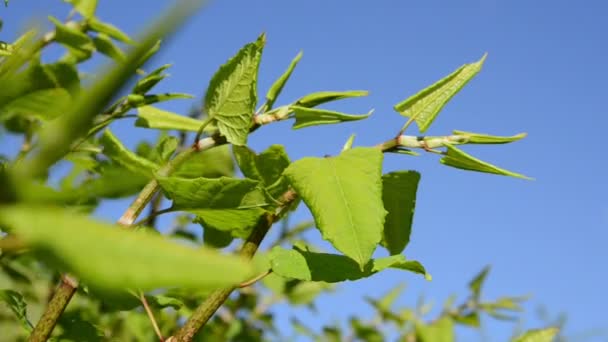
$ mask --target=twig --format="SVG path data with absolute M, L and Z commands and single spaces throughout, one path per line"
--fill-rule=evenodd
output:
M 270 269 L 253 278 L 247 281 L 242 283 L 237 286 L 238 288 L 242 288 L 250 286 L 254 284 L 258 281 L 262 279 L 268 275 L 272 273 L 272 269 Z
M 156 334 L 159 339 L 159 341 L 164 342 L 165 340 L 162 334 L 156 321 L 153 313 L 143 292 L 139 292 L 139 298 L 142 303 L 150 321 L 151 321 L 154 330 Z

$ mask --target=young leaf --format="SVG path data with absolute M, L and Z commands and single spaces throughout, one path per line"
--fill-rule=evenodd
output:
M 266 95 L 266 101 L 267 109 L 272 109 L 273 106 L 277 98 L 281 92 L 284 86 L 290 77 L 297 64 L 298 64 L 302 56 L 302 52 L 301 50 L 291 62 L 287 69 L 273 84 L 268 91 Z
M 508 143 L 523 139 L 528 134 L 522 133 L 512 136 L 496 136 L 484 134 L 462 131 L 458 130 L 454 130 L 452 134 L 466 136 L 468 140 L 467 141 L 468 144 L 501 144 Z
M 442 164 L 461 169 L 509 176 L 525 179 L 532 179 L 521 174 L 515 173 L 498 167 L 475 158 L 454 146 L 446 143 L 444 146 L 447 148 L 447 153 L 440 161 Z
M 486 266 L 470 281 L 469 286 L 470 291 L 471 289 L 472 296 L 477 302 L 479 301 L 481 294 L 481 290 L 487 276 L 490 270 L 490 266 Z
M 133 45 L 134 43 L 129 36 L 124 33 L 119 29 L 112 25 L 101 21 L 95 17 L 89 19 L 87 23 L 89 28 L 94 31 L 105 34 L 110 37 L 116 40 L 129 44 Z
M 267 205 L 263 191 L 259 187 L 259 182 L 248 179 L 237 179 L 225 177 L 214 179 L 200 178 L 190 179 L 174 177 L 163 177 L 157 176 L 160 185 L 168 198 L 173 200 L 173 209 L 187 211 L 198 216 L 197 221 L 207 227 L 223 231 L 230 231 L 234 237 L 246 237 L 266 210 L 262 209 Z
M 62 88 L 51 88 L 32 92 L 19 97 L 0 108 L 0 121 L 4 121 L 12 118 L 16 116 L 28 117 L 32 117 L 46 121 L 52 120 L 65 112 L 71 101 L 71 97 L 69 92 Z
M 190 99 L 194 97 L 193 95 L 182 93 L 165 93 L 161 94 L 150 94 L 146 95 L 136 94 L 131 94 L 127 95 L 128 104 L 132 107 L 140 107 L 157 103 L 171 100 L 176 99 Z
M 167 240 L 161 236 L 145 232 L 132 233 L 111 224 L 105 224 L 77 214 L 72 211 L 46 207 L 24 206 L 4 206 L 0 214 L 0 222 L 35 250 L 45 255 L 44 260 L 53 263 L 95 286 L 111 290 L 123 290 L 127 288 L 146 290 L 166 287 L 203 288 L 214 288 L 232 285 L 244 280 L 254 272 L 252 266 L 238 257 L 225 256 L 204 248 L 193 249 Z
M 318 125 L 329 124 L 333 124 L 348 121 L 362 120 L 370 116 L 374 112 L 372 110 L 366 114 L 355 115 L 321 109 L 301 107 L 299 106 L 291 106 L 290 109 L 293 110 L 295 117 L 295 122 L 292 127 L 294 129 L 298 129 Z
M 312 93 L 304 96 L 296 101 L 296 105 L 301 107 L 312 108 L 324 103 L 353 97 L 359 97 L 366 96 L 370 93 L 368 91 L 358 90 L 352 90 L 350 91 L 324 91 Z
M 386 212 L 382 204 L 382 193 L 381 172 L 383 155 L 378 149 L 357 147 L 343 152 L 338 157 L 322 158 L 316 158 L 308 157 L 292 163 L 284 172 L 289 181 L 310 209 L 315 219 L 316 225 L 323 234 L 323 238 L 331 242 L 335 248 L 356 261 L 361 269 L 367 264 L 374 250 L 381 239 Z
M 134 124 L 139 127 L 158 129 L 165 129 L 185 131 L 197 132 L 203 122 L 204 121 L 195 119 L 159 109 L 151 106 L 143 106 L 138 108 L 138 118 Z
M 368 277 L 387 268 L 396 268 L 410 271 L 424 275 L 428 278 L 426 272 L 420 263 L 415 261 L 406 260 L 403 255 L 399 255 L 376 259 L 369 260 L 362 268 L 352 259 L 342 255 L 323 253 L 317 253 L 295 249 L 290 250 L 277 246 L 270 251 L 270 262 L 273 273 L 288 278 L 310 281 L 322 281 L 331 283 L 358 279 Z
M 405 288 L 405 284 L 399 284 L 379 299 L 378 300 L 366 297 L 367 301 L 373 305 L 378 311 L 384 315 L 390 312 L 392 306 L 396 300 L 401 294 Z
M 271 145 L 268 149 L 258 155 L 246 146 L 233 146 L 233 151 L 238 165 L 245 177 L 261 181 L 265 186 L 269 186 L 275 183 L 289 165 L 290 161 L 282 145 Z
M 100 33 L 95 37 L 93 38 L 93 42 L 95 47 L 97 51 L 119 62 L 123 62 L 126 58 L 123 52 L 111 40 L 108 35 Z
M 233 57 L 225 64 L 221 66 L 211 80 L 206 93 L 204 107 L 209 116 L 217 121 L 217 126 L 222 135 L 231 143 L 235 145 L 245 145 L 251 125 L 257 99 L 257 76 L 263 48 L 265 41 L 265 35 L 261 35 L 257 41 L 246 45 Z
M 79 62 L 90 58 L 95 48 L 92 40 L 89 36 L 82 32 L 77 28 L 71 26 L 67 26 L 57 19 L 49 15 L 49 19 L 55 26 L 55 40 L 66 47 L 70 52 L 73 58 L 76 59 L 71 62 Z
M 480 70 L 488 54 L 484 54 L 480 60 L 474 63 L 463 65 L 451 74 L 394 106 L 394 109 L 402 115 L 411 119 L 415 120 L 419 127 L 420 132 L 425 132 L 432 123 L 438 114 L 451 98 L 461 90 Z
M 100 139 L 100 142 L 103 147 L 103 153 L 112 160 L 129 170 L 136 173 L 149 177 L 159 168 L 159 166 L 148 160 L 137 155 L 128 149 L 113 135 L 109 129 L 106 129 Z
M 416 195 L 420 174 L 415 171 L 402 171 L 398 172 L 393 172 L 383 175 L 382 179 L 383 183 L 383 198 L 384 208 L 388 211 L 384 226 L 382 245 L 388 249 L 391 255 L 400 254 L 405 248 L 409 241 L 416 200 Z
M 530 330 L 515 338 L 512 342 L 552 342 L 557 335 L 560 330 L 556 327 L 549 327 L 551 328 L 540 329 L 536 329 Z
M 27 332 L 31 332 L 33 326 L 29 321 L 27 317 L 27 305 L 22 295 L 14 290 L 4 289 L 0 291 L 0 302 L 4 302 L 11 310 L 21 325 Z
M 165 70 L 171 66 L 171 64 L 166 64 L 149 73 L 144 77 L 138 81 L 132 90 L 132 93 L 137 94 L 145 94 L 155 86 L 159 82 L 169 75 L 162 72 L 166 71 Z
M 164 162 L 168 161 L 173 154 L 177 148 L 179 144 L 179 139 L 175 137 L 171 136 L 164 136 L 160 141 L 156 147 L 156 151 L 158 156 L 158 159 Z
M 63 0 L 66 2 L 71 3 L 76 11 L 81 14 L 84 18 L 89 19 L 94 19 L 94 15 L 97 7 L 97 0 Z
M 356 134 L 352 134 L 348 139 L 344 145 L 342 151 L 345 151 L 351 149 L 353 145 Z
M 450 317 L 442 317 L 436 321 L 427 325 L 422 323 L 417 323 L 415 327 L 416 333 L 416 341 L 423 342 L 455 342 L 454 323 Z

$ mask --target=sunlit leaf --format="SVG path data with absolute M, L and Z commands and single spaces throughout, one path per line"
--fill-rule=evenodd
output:
M 454 130 L 452 134 L 466 136 L 468 144 L 501 144 L 513 142 L 522 139 L 528 135 L 526 133 L 522 133 L 512 136 L 495 136 L 486 134 L 476 133 L 464 131 Z
M 477 63 L 465 64 L 449 75 L 394 106 L 394 109 L 404 116 L 415 120 L 418 125 L 420 132 L 425 132 L 432 123 L 438 114 L 451 98 L 455 95 L 480 71 L 487 55 L 485 54 Z
M 261 181 L 263 185 L 270 192 L 271 196 L 279 196 L 287 190 L 288 184 L 279 180 L 290 161 L 282 145 L 271 145 L 268 149 L 257 155 L 255 152 L 244 146 L 234 146 L 233 149 L 236 161 L 244 175 L 249 178 Z
M 540 329 L 536 329 L 530 330 L 515 338 L 512 342 L 552 342 L 559 332 L 559 329 L 555 327 L 549 327 L 551 328 Z
M 175 177 L 192 178 L 204 177 L 207 178 L 217 178 L 223 176 L 232 176 L 234 173 L 234 163 L 230 151 L 229 146 L 223 145 L 204 151 L 198 153 L 190 157 L 175 170 L 171 175 Z
M 333 124 L 348 121 L 362 120 L 370 116 L 374 112 L 372 110 L 366 114 L 347 114 L 339 112 L 321 109 L 296 106 L 292 106 L 289 108 L 293 111 L 295 118 L 295 122 L 292 127 L 294 129 L 298 129 L 318 125 L 329 124 Z
M 146 176 L 151 177 L 154 172 L 159 168 L 159 166 L 127 149 L 111 132 L 109 129 L 106 129 L 100 139 L 100 142 L 103 147 L 103 153 L 112 160 L 133 172 Z
M 90 29 L 96 31 L 96 32 L 105 34 L 114 39 L 128 44 L 134 44 L 130 37 L 114 26 L 108 23 L 102 22 L 98 18 L 91 18 L 87 23 Z
M 324 91 L 312 93 L 304 96 L 297 100 L 295 104 L 301 107 L 305 107 L 309 108 L 317 106 L 321 104 L 346 98 L 367 96 L 369 93 L 368 91 L 358 90 L 352 90 L 348 91 Z
M 267 92 L 266 97 L 267 109 L 271 109 L 286 83 L 287 82 L 296 66 L 299 62 L 302 56 L 301 50 L 291 62 L 287 69 L 273 84 Z
M 452 319 L 448 317 L 443 317 L 430 324 L 417 323 L 415 327 L 416 337 L 416 341 L 423 342 L 454 342 L 455 340 L 454 325 Z
M 225 64 L 220 67 L 211 80 L 206 93 L 204 105 L 206 113 L 215 120 L 219 130 L 230 143 L 237 145 L 245 145 L 247 141 L 247 136 L 252 123 L 252 119 L 257 101 L 257 76 L 263 48 L 265 41 L 265 36 L 261 35 L 257 41 L 246 45 L 233 57 Z
M 320 281 L 332 283 L 363 278 L 368 277 L 387 268 L 393 268 L 405 270 L 424 275 L 428 278 L 425 269 L 419 262 L 408 260 L 402 255 L 393 256 L 369 260 L 362 269 L 355 260 L 342 255 L 323 253 L 317 253 L 295 249 L 291 250 L 276 246 L 271 250 L 270 254 L 271 266 L 273 273 L 288 278 L 311 281 Z
M 478 159 L 466 153 L 453 145 L 447 143 L 443 145 L 447 148 L 447 153 L 440 161 L 442 164 L 461 169 L 508 176 L 525 179 L 530 179 L 529 177 L 503 169 Z
M 95 46 L 91 38 L 76 27 L 64 24 L 56 18 L 49 16 L 49 20 L 55 25 L 55 40 L 67 48 L 70 53 L 70 57 L 65 60 L 73 63 L 77 63 L 90 58 L 95 49 Z
M 203 121 L 156 108 L 151 106 L 143 106 L 138 108 L 138 118 L 136 121 L 135 125 L 139 127 L 158 129 L 165 129 L 185 131 L 197 132 L 202 125 Z
M 127 288 L 147 290 L 165 287 L 204 288 L 213 288 L 232 285 L 244 280 L 254 272 L 251 266 L 240 258 L 221 255 L 210 250 L 201 248 L 193 249 L 167 240 L 159 235 L 144 232 L 132 233 L 113 225 L 99 222 L 76 214 L 71 211 L 46 207 L 24 206 L 4 206 L 0 212 L 0 222 L 36 251 L 44 255 L 43 260 L 52 263 L 65 271 L 69 271 L 89 283 L 102 288 L 121 290 Z
M 285 175 L 296 191 L 310 209 L 315 219 L 316 225 L 323 234 L 323 238 L 331 242 L 335 248 L 356 261 L 362 269 L 368 262 L 377 245 L 381 241 L 386 212 L 382 204 L 382 193 L 381 172 L 383 156 L 379 149 L 358 147 L 344 152 L 336 157 L 322 158 L 307 157 L 293 163 L 285 170 Z
M 93 38 L 93 42 L 97 51 L 119 62 L 124 61 L 126 57 L 122 51 L 112 42 L 108 35 L 100 33 L 100 34 Z
M 140 107 L 157 103 L 177 99 L 190 99 L 194 97 L 190 94 L 180 93 L 164 93 L 162 94 L 148 94 L 144 95 L 138 94 L 131 94 L 127 95 L 128 104 L 132 107 Z
M 352 148 L 356 134 L 352 134 L 346 142 L 343 147 L 342 151 L 344 151 Z
M 75 10 L 79 13 L 84 17 L 88 19 L 93 19 L 94 17 L 97 6 L 97 0 L 64 0 L 64 1 L 72 4 Z
M 415 171 L 400 171 L 386 174 L 382 176 L 383 186 L 383 199 L 384 207 L 388 212 L 385 220 L 382 243 L 389 251 L 391 255 L 400 254 L 405 248 L 409 242 L 416 200 L 416 195 L 420 174 Z
M 169 75 L 162 72 L 166 71 L 165 70 L 171 66 L 171 64 L 166 64 L 149 73 L 144 77 L 138 81 L 132 89 L 132 93 L 137 94 L 145 94 L 151 89 L 159 82 Z

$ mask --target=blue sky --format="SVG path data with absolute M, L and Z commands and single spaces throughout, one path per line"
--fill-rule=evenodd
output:
M 158 89 L 193 93 L 200 97 L 215 69 L 238 49 L 264 31 L 268 39 L 258 82 L 262 95 L 298 51 L 304 50 L 303 58 L 277 103 L 285 103 L 309 92 L 321 90 L 369 89 L 371 96 L 330 104 L 327 108 L 362 114 L 375 107 L 373 117 L 361 122 L 291 131 L 288 122 L 265 127 L 250 138 L 250 145 L 258 151 L 274 143 L 284 144 L 293 160 L 310 155 L 336 154 L 351 133 L 357 133 L 356 145 L 371 145 L 392 137 L 405 120 L 391 109 L 393 105 L 467 62 L 476 61 L 485 52 L 490 53 L 482 72 L 447 106 L 428 132 L 429 136 L 448 134 L 454 129 L 508 135 L 524 131 L 530 135 L 524 141 L 502 146 L 475 146 L 465 149 L 483 159 L 537 179 L 529 181 L 461 171 L 440 165 L 436 155 L 414 157 L 386 155 L 384 170 L 415 169 L 422 173 L 412 238 L 405 255 L 422 261 L 435 279 L 430 283 L 404 272 L 390 271 L 359 282 L 345 282 L 333 296 L 322 296 L 317 314 L 299 310 L 302 319 L 312 324 L 343 319 L 350 315 L 371 316 L 370 308 L 362 301 L 361 295 L 380 295 L 401 281 L 409 284 L 399 303 L 412 305 L 422 293 L 439 305 L 450 293 L 465 293 L 467 280 L 488 263 L 493 267 L 484 295 L 489 299 L 502 295 L 531 294 L 533 298 L 526 307 L 525 324 L 530 327 L 539 324 L 534 310 L 541 304 L 551 312 L 568 314 L 567 334 L 574 335 L 599 328 L 608 329 L 605 310 L 608 281 L 605 263 L 608 258 L 608 205 L 604 132 L 608 125 L 604 110 L 607 73 L 608 5 L 602 1 L 534 1 L 512 0 L 410 1 L 236 1 L 214 1 L 169 42 L 153 64 L 173 63 L 170 76 Z M 103 1 L 98 16 L 134 34 L 171 1 Z M 69 7 L 57 1 L 40 2 L 32 9 L 32 1 L 14 0 L 0 11 L 4 24 L 0 39 L 9 41 L 35 14 L 42 18 L 50 12 L 64 19 Z M 514 326 L 487 320 L 484 334 L 492 341 L 504 341 Z M 132 145 L 145 134 L 141 129 L 134 130 L 123 122 L 117 132 Z M 111 220 L 119 217 L 125 201 L 104 206 L 99 215 Z M 186 113 L 192 102 L 177 101 L 162 108 Z M 462 340 L 479 340 L 479 334 L 462 330 Z

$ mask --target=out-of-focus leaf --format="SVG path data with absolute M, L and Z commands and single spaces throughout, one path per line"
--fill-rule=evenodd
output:
M 65 60 L 71 63 L 77 63 L 90 58 L 95 49 L 95 45 L 90 37 L 84 33 L 78 28 L 74 26 L 68 26 L 52 16 L 49 16 L 49 20 L 55 25 L 55 40 L 67 48 L 71 55 Z
M 306 305 L 311 303 L 322 293 L 333 288 L 332 284 L 322 282 L 318 282 L 298 281 L 294 280 L 286 283 L 285 293 L 289 302 L 294 305 Z
M 154 172 L 160 167 L 152 162 L 144 158 L 137 155 L 128 149 L 113 135 L 109 129 L 106 129 L 100 140 L 100 142 L 103 147 L 103 152 L 107 157 L 131 171 L 148 177 L 151 177 Z
M 478 327 L 480 326 L 480 322 L 479 313 L 477 312 L 471 312 L 465 315 L 461 315 L 455 314 L 449 316 L 452 317 L 456 323 L 473 327 Z
M 257 99 L 257 76 L 263 48 L 265 43 L 265 35 L 261 34 L 257 41 L 246 45 L 233 57 L 225 64 L 221 66 L 212 78 L 206 92 L 204 106 L 206 113 L 215 120 L 219 130 L 229 142 L 235 145 L 245 145 L 251 125 Z
M 391 255 L 400 254 L 405 248 L 409 242 L 416 200 L 416 195 L 420 174 L 415 171 L 400 171 L 386 174 L 382 177 L 383 184 L 382 186 L 384 207 L 388 212 L 385 220 L 382 243 L 389 251 Z
M 112 41 L 108 35 L 101 33 L 92 39 L 95 46 L 96 50 L 105 55 L 119 62 L 124 61 L 126 57 L 122 51 Z
M 97 0 L 64 0 L 66 3 L 71 3 L 75 10 L 82 15 L 85 19 L 94 19 L 95 12 L 97 7 Z
M 427 325 L 428 324 L 417 323 L 415 328 L 417 341 L 422 342 L 454 342 L 455 340 L 454 325 L 452 319 L 448 317 L 443 317 L 432 323 Z
M 301 107 L 302 106 L 291 106 L 290 109 L 293 110 L 295 118 L 295 122 L 292 127 L 294 129 L 298 129 L 312 126 L 328 124 L 334 124 L 349 121 L 355 121 L 364 119 L 370 116 L 374 112 L 372 110 L 366 114 L 347 114 L 339 112 L 321 109 Z
M 340 251 L 357 262 L 362 270 L 369 261 L 374 250 L 381 239 L 386 212 L 382 204 L 382 185 L 381 180 L 382 154 L 378 149 L 357 147 L 343 152 L 336 157 L 322 158 L 307 157 L 292 163 L 283 173 L 310 209 L 315 219 L 316 225 L 323 234 L 323 238 L 329 241 Z
M 349 91 L 324 91 L 312 93 L 304 96 L 296 101 L 296 106 L 311 108 L 319 105 L 324 103 L 353 97 L 359 97 L 366 96 L 370 93 L 368 91 L 358 90 L 351 90 Z
M 171 64 L 166 64 L 149 73 L 144 77 L 138 81 L 132 90 L 132 93 L 137 94 L 145 94 L 155 86 L 159 82 L 169 75 L 164 73 L 163 72 L 171 66 Z
M 233 241 L 233 237 L 230 232 L 218 230 L 211 227 L 205 227 L 203 234 L 203 240 L 206 245 L 216 248 L 222 248 L 226 247 Z
M 512 342 L 552 342 L 559 332 L 559 329 L 555 327 L 549 327 L 551 328 L 540 329 L 536 329 L 530 330 L 515 338 Z
M 169 296 L 163 295 L 145 295 L 146 298 L 150 306 L 161 309 L 165 308 L 170 307 L 177 310 L 184 306 L 183 302 L 177 298 Z
M 388 292 L 383 296 L 377 300 L 372 298 L 366 297 L 367 301 L 375 307 L 379 311 L 383 314 L 390 312 L 391 308 L 393 304 L 401 294 L 405 288 L 405 284 L 399 284 Z
M 150 106 L 143 106 L 138 108 L 138 118 L 135 124 L 136 126 L 141 127 L 157 129 L 166 129 L 186 131 L 197 132 L 202 125 L 203 121 L 180 115 L 166 111 Z
M 344 145 L 342 151 L 345 151 L 352 148 L 356 134 L 352 134 Z
M 182 93 L 164 93 L 162 94 L 149 94 L 145 95 L 137 94 L 131 94 L 127 95 L 128 104 L 132 107 L 140 107 L 176 99 L 190 99 L 194 97 L 190 94 Z
M 373 342 L 382 342 L 386 340 L 381 331 L 375 325 L 371 324 L 367 324 L 362 322 L 356 318 L 351 318 L 350 322 L 355 335 L 360 341 Z
M 440 161 L 442 164 L 461 169 L 508 176 L 525 179 L 530 179 L 530 178 L 521 174 L 509 171 L 480 160 L 466 153 L 453 145 L 446 143 L 447 153 Z
M 486 58 L 487 54 L 486 54 L 477 62 L 463 65 L 451 74 L 394 106 L 394 109 L 402 115 L 415 120 L 419 127 L 420 132 L 425 132 L 432 123 L 438 114 L 451 98 L 461 90 L 480 70 Z
M 520 140 L 526 137 L 528 135 L 525 133 L 520 133 L 516 135 L 512 136 L 496 136 L 485 134 L 469 132 L 465 131 L 455 130 L 454 129 L 453 134 L 457 135 L 466 136 L 468 144 L 501 144 L 508 143 Z
M 271 251 L 271 266 L 274 273 L 283 277 L 311 281 L 322 281 L 330 283 L 348 280 L 356 280 L 362 278 L 368 277 L 387 268 L 394 268 L 406 270 L 424 275 L 428 278 L 430 277 L 426 272 L 424 268 L 419 262 L 415 261 L 406 260 L 403 255 L 399 255 L 382 258 L 373 259 L 366 263 L 362 271 L 356 261 L 342 255 L 310 252 L 301 250 L 289 250 L 276 246 Z
M 481 294 L 481 291 L 486 278 L 490 270 L 490 266 L 486 266 L 471 280 L 469 284 L 469 288 L 471 291 L 472 296 L 474 300 L 478 302 L 480 298 Z
M 0 222 L 35 250 L 44 255 L 43 260 L 53 263 L 63 270 L 71 272 L 84 280 L 101 288 L 120 290 L 127 288 L 147 290 L 165 287 L 204 288 L 213 288 L 235 284 L 249 277 L 254 271 L 250 265 L 239 258 L 221 255 L 210 250 L 199 248 L 195 250 L 179 244 L 171 242 L 160 236 L 144 232 L 128 232 L 116 226 L 95 221 L 67 210 L 45 207 L 16 205 L 3 207 L 0 213 Z
M 32 92 L 23 96 L 19 97 L 0 108 L 0 120 L 7 120 L 16 116 L 31 117 L 46 121 L 51 120 L 64 113 L 69 106 L 71 99 L 69 92 L 62 88 L 51 88 Z
M 21 325 L 27 332 L 31 332 L 33 326 L 29 321 L 27 317 L 27 305 L 22 295 L 15 291 L 8 289 L 2 289 L 0 292 L 0 302 L 4 302 L 8 306 L 15 316 Z
M 296 66 L 299 62 L 301 58 L 303 53 L 300 51 L 294 58 L 291 62 L 287 69 L 273 84 L 268 91 L 266 95 L 266 99 L 267 109 L 271 109 L 286 83 L 287 82 Z
M 134 43 L 129 36 L 124 33 L 119 29 L 112 25 L 101 21 L 97 18 L 89 18 L 88 24 L 89 28 L 99 33 L 102 33 L 116 40 L 129 44 L 133 45 Z

